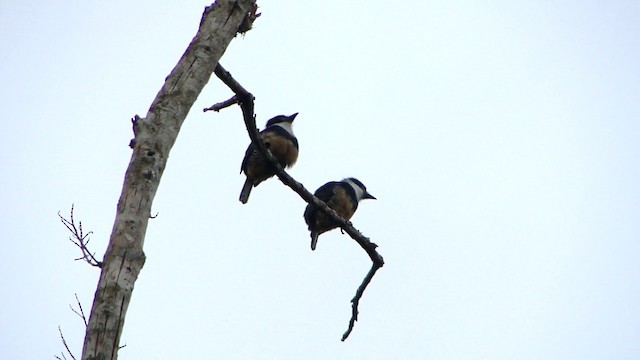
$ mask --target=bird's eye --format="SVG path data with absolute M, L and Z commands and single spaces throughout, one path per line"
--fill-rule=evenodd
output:
M 271 142 L 265 142 L 264 144 L 267 149 L 269 149 L 271 144 L 269 143 Z

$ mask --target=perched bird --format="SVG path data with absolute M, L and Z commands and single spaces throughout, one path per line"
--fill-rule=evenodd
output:
M 329 207 L 333 209 L 342 217 L 348 220 L 352 217 L 358 206 L 359 201 L 366 199 L 376 199 L 374 196 L 367 192 L 366 187 L 357 179 L 352 177 L 337 181 L 328 182 L 317 189 L 314 195 L 326 203 Z M 323 233 L 338 227 L 338 224 L 322 211 L 310 203 L 305 209 L 304 216 L 306 222 L 311 233 L 311 249 L 315 250 L 319 235 Z
M 295 163 L 298 157 L 298 142 L 292 130 L 292 123 L 298 114 L 297 112 L 289 116 L 280 115 L 273 118 L 268 121 L 265 129 L 259 133 L 265 145 L 283 167 L 290 167 Z M 276 174 L 275 168 L 250 144 L 247 149 L 241 165 L 241 173 L 244 172 L 247 177 L 238 200 L 244 204 L 247 203 L 252 188 Z

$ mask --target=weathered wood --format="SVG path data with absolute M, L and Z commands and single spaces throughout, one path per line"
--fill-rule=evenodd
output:
M 167 163 L 169 153 L 176 140 L 179 131 L 189 111 L 213 72 L 220 58 L 238 31 L 246 16 L 251 13 L 255 0 L 220 0 L 205 9 L 198 32 L 160 90 L 144 119 L 137 116 L 132 120 L 135 137 L 130 143 L 133 153 L 127 170 L 108 247 L 103 260 L 103 265 L 90 316 L 84 343 L 82 359 L 116 359 L 125 318 L 135 282 L 145 262 L 143 246 L 152 203 Z

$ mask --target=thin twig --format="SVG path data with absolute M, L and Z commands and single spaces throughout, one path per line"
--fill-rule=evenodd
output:
M 95 258 L 95 253 L 92 253 L 88 250 L 87 246 L 90 241 L 89 235 L 94 232 L 90 231 L 85 234 L 83 233 L 81 220 L 76 227 L 74 217 L 74 204 L 72 204 L 70 212 L 70 220 L 65 219 L 58 211 L 58 216 L 65 227 L 70 231 L 72 236 L 68 239 L 82 251 L 82 256 L 73 260 L 84 260 L 91 265 L 101 268 L 103 263 Z
M 349 328 L 342 337 L 342 341 L 346 340 L 353 328 L 354 324 L 357 319 L 359 301 L 366 287 L 373 277 L 376 271 L 384 265 L 384 260 L 380 254 L 376 251 L 377 245 L 373 243 L 358 230 L 353 226 L 351 222 L 341 217 L 331 208 L 327 204 L 316 197 L 310 192 L 299 182 L 289 175 L 265 146 L 258 132 L 256 125 L 254 111 L 254 96 L 245 89 L 218 63 L 214 71 L 217 77 L 225 83 L 236 95 L 239 104 L 243 113 L 243 118 L 250 138 L 254 146 L 260 154 L 266 158 L 276 170 L 276 174 L 283 184 L 289 187 L 303 198 L 307 203 L 312 204 L 328 215 L 333 220 L 365 250 L 371 259 L 373 264 L 371 269 L 356 292 L 356 296 L 352 300 L 352 317 L 349 324 Z
M 75 295 L 79 311 L 75 310 L 70 304 L 69 306 L 73 312 L 77 314 L 83 321 L 85 325 L 85 327 L 88 326 L 88 322 L 82 307 L 76 292 L 76 294 L 73 295 Z
M 76 359 L 70 350 L 66 341 L 62 333 L 61 328 L 59 325 L 58 327 L 61 339 L 66 350 L 71 357 L 72 359 L 76 360 Z M 62 352 L 61 354 L 65 360 L 66 358 L 65 356 Z M 60 358 L 56 356 L 59 360 Z

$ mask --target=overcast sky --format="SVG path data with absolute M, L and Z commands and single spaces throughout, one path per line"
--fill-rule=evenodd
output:
M 157 194 L 145 242 L 147 261 L 135 286 L 124 329 L 120 359 L 632 359 L 640 358 L 640 161 L 640 1 L 291 1 L 260 2 L 262 15 L 249 33 L 234 40 L 220 62 L 254 95 L 259 126 L 274 115 L 300 112 L 293 126 L 300 142 L 300 158 L 290 173 L 309 189 L 349 176 L 357 176 L 379 200 L 362 202 L 352 222 L 378 245 L 386 263 L 373 280 L 360 303 L 360 317 L 349 340 L 339 342 L 350 318 L 350 301 L 371 263 L 357 243 L 336 230 L 322 235 L 313 253 L 302 215 L 306 203 L 275 179 L 256 187 L 247 206 L 236 201 L 245 178 L 238 171 L 249 140 L 237 106 L 215 114 L 200 111 L 232 93 L 214 76 L 190 112 L 172 151 Z M 72 351 L 80 357 L 84 323 L 69 309 L 76 292 L 88 314 L 100 271 L 73 259 L 80 256 L 57 217 L 58 210 L 67 215 L 72 202 L 85 230 L 93 230 L 91 247 L 101 259 L 111 232 L 124 174 L 130 158 L 131 116 L 143 115 L 196 32 L 206 2 L 118 1 L 3 2 L 0 11 L 0 98 L 2 103 L 0 159 L 4 182 L 0 188 L 2 241 L 0 268 L 0 359 L 50 359 L 64 350 L 56 328 L 60 325 Z

